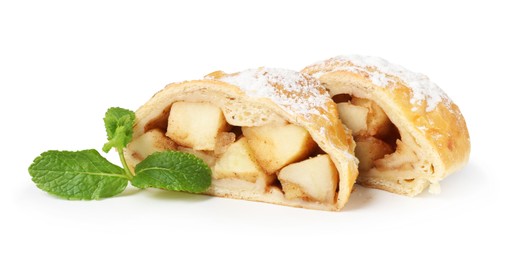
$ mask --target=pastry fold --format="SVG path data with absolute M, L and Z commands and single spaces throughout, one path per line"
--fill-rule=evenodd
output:
M 470 141 L 466 123 L 457 105 L 436 85 L 424 75 L 412 72 L 400 66 L 392 64 L 381 58 L 358 56 L 335 57 L 306 67 L 302 72 L 318 79 L 327 89 L 337 104 L 341 118 L 345 125 L 351 129 L 356 141 L 356 155 L 360 161 L 358 183 L 370 187 L 410 196 L 417 195 L 430 185 L 432 192 L 439 192 L 439 181 L 464 166 L 468 160 L 470 151 Z
M 260 68 L 227 75 L 220 71 L 209 74 L 204 79 L 170 84 L 156 94 L 145 104 L 136 111 L 136 120 L 133 139 L 124 152 L 131 168 L 153 152 L 169 149 L 192 153 L 204 160 L 212 168 L 212 183 L 206 193 L 210 195 L 322 210 L 340 210 L 347 202 L 357 177 L 357 160 L 354 155 L 355 143 L 340 120 L 335 104 L 324 87 L 316 79 L 298 72 L 278 69 Z

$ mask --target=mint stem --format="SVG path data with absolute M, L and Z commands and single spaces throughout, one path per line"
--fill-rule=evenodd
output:
M 130 181 L 134 176 L 131 172 L 128 166 L 123 153 L 123 148 L 117 148 L 117 149 L 121 163 L 122 163 L 124 171 L 125 171 L 126 176 Z

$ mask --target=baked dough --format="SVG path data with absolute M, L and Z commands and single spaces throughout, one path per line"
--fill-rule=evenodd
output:
M 343 117 L 342 108 L 346 113 L 345 122 L 359 133 L 354 133 L 357 144 L 356 155 L 360 160 L 358 183 L 370 187 L 410 196 L 414 196 L 422 192 L 427 186 L 431 185 L 429 191 L 439 192 L 438 182 L 447 176 L 463 167 L 468 161 L 470 150 L 470 141 L 466 123 L 457 105 L 436 85 L 424 75 L 409 71 L 402 67 L 392 64 L 381 58 L 358 56 L 339 56 L 308 66 L 302 72 L 318 78 L 338 104 Z M 380 115 L 383 111 L 386 116 L 384 121 Z M 381 124 L 381 129 L 372 126 Z
M 340 210 L 347 202 L 357 177 L 357 160 L 354 155 L 355 144 L 339 119 L 335 103 L 331 99 L 327 91 L 316 79 L 298 72 L 278 69 L 260 68 L 227 75 L 220 71 L 211 73 L 203 79 L 170 84 L 156 94 L 144 105 L 137 110 L 133 140 L 124 152 L 131 168 L 154 151 L 173 149 L 192 153 L 206 161 L 213 171 L 212 184 L 206 193 L 210 195 L 322 210 Z

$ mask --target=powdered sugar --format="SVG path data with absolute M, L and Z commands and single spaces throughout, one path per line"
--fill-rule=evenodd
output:
M 320 134 L 321 136 L 325 136 L 326 131 L 325 128 L 326 127 L 321 127 L 320 130 Z
M 318 109 L 326 109 L 326 103 L 331 99 L 326 91 L 321 91 L 322 87 L 316 79 L 305 76 L 301 73 L 289 70 L 268 68 L 261 68 L 257 69 L 252 69 L 220 78 L 218 80 L 237 86 L 245 92 L 248 96 L 258 98 L 268 98 L 291 113 L 298 114 L 309 118 L 311 114 L 322 115 Z
M 340 71 L 365 72 L 369 77 L 373 84 L 382 87 L 393 86 L 398 79 L 412 90 L 412 95 L 410 101 L 413 104 L 421 104 L 424 100 L 426 103 L 426 111 L 433 111 L 440 102 L 450 103 L 450 99 L 441 89 L 426 76 L 422 74 L 410 71 L 398 65 L 393 64 L 381 58 L 375 57 L 355 55 L 349 56 L 339 56 L 316 64 L 311 67 L 321 69 L 312 76 L 318 77 L 327 72 L 323 69 L 328 65 L 333 65 L 340 64 L 330 71 Z M 353 65 L 346 65 L 347 62 Z

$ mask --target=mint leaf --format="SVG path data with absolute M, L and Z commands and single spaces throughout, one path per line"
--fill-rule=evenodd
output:
M 78 200 L 90 200 L 111 197 L 120 193 L 125 189 L 128 183 L 128 179 L 124 174 L 123 169 L 111 163 L 100 155 L 96 150 L 84 150 L 76 152 L 62 151 L 48 151 L 43 153 L 38 157 L 34 161 L 28 169 L 33 181 L 40 189 L 63 198 Z
M 121 150 L 132 140 L 133 128 L 135 117 L 134 112 L 126 109 L 115 107 L 113 107 L 108 109 L 105 115 L 104 120 L 107 136 L 108 142 L 103 146 L 102 150 L 107 153 L 110 149 L 114 147 Z
M 152 154 L 136 166 L 135 170 L 136 176 L 131 173 L 124 156 L 123 150 L 132 139 L 135 114 L 130 110 L 114 107 L 107 110 L 104 119 L 108 141 L 103 147 L 103 151 L 108 152 L 112 147 L 117 149 L 123 169 L 111 163 L 103 157 L 95 150 L 86 150 L 74 152 L 66 151 L 46 151 L 36 158 L 28 169 L 34 183 L 41 189 L 62 198 L 80 200 L 89 200 L 115 196 L 125 189 L 129 181 L 138 188 L 146 188 L 151 187 L 169 190 L 195 192 L 205 192 L 211 184 L 211 170 L 202 160 L 191 154 L 174 151 L 168 151 Z
M 146 188 L 150 187 L 178 191 L 185 191 L 198 193 L 206 191 L 211 183 L 211 170 L 201 159 L 191 154 L 174 151 L 166 151 L 162 152 L 157 152 L 149 156 L 135 167 L 135 172 L 136 176 L 131 180 L 132 185 L 139 188 Z

